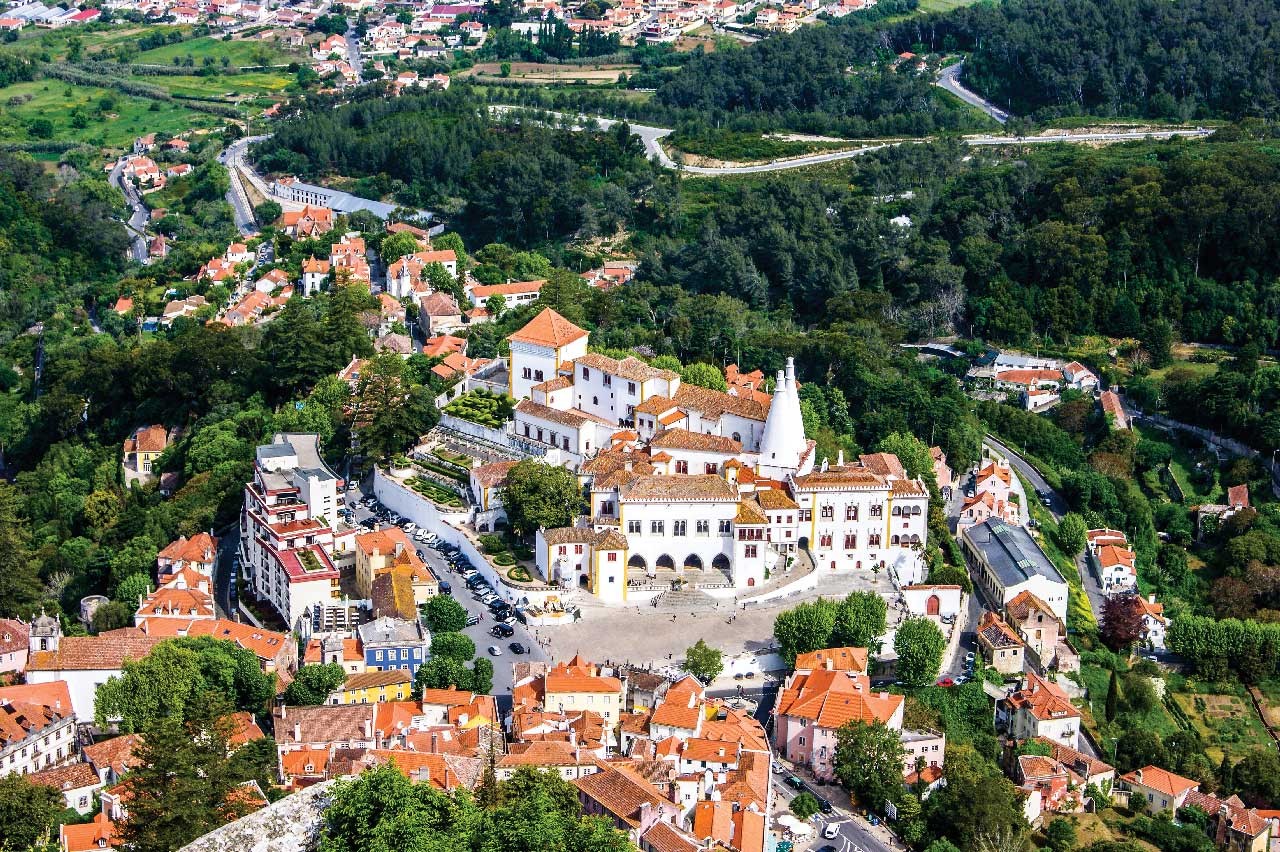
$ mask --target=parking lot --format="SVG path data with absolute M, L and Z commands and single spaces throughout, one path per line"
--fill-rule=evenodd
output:
M 351 490 L 343 519 L 361 531 L 370 531 L 392 525 L 402 528 L 415 544 L 416 551 L 441 584 L 441 594 L 449 594 L 467 610 L 470 624 L 463 632 L 475 642 L 478 654 L 487 655 L 494 663 L 493 693 L 504 711 L 508 708 L 513 678 L 512 663 L 522 660 L 548 660 L 548 655 L 538 643 L 538 637 L 520 621 L 519 614 L 508 606 L 504 609 L 488 585 L 452 547 L 435 541 L 433 530 L 418 528 L 410 521 L 386 510 L 373 497 Z M 495 630 L 507 635 L 495 636 Z

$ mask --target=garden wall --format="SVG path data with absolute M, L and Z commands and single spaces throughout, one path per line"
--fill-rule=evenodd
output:
M 448 414 L 442 414 L 438 426 L 469 436 L 505 447 L 510 445 L 509 436 L 505 429 L 495 429 Z

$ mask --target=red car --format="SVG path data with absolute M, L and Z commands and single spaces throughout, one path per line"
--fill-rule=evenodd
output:
M 945 676 L 937 681 L 937 685 L 943 687 L 951 687 L 955 685 L 955 681 L 949 676 Z

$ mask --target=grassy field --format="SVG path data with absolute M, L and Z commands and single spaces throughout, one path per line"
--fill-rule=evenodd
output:
M 976 3 L 979 0 L 921 0 L 918 9 L 920 13 L 939 12 L 944 12 Z
M 1207 487 L 1197 485 L 1191 475 L 1198 461 L 1197 454 L 1183 444 L 1178 435 L 1145 425 L 1138 425 L 1137 429 L 1140 437 L 1166 443 L 1173 448 L 1170 470 L 1174 479 L 1183 492 L 1186 504 L 1190 505 L 1211 502 L 1221 496 L 1222 490 L 1218 484 L 1216 469 L 1211 460 L 1206 464 L 1214 473 L 1213 483 Z
M 510 76 L 506 80 L 545 83 L 569 83 L 581 81 L 590 84 L 615 84 L 621 74 L 629 75 L 639 69 L 638 65 L 615 64 L 583 65 L 568 65 L 526 62 L 506 63 L 480 63 L 463 72 L 461 76 L 492 78 L 500 78 L 502 64 L 510 65 Z
M 205 76 L 162 76 L 146 77 L 146 81 L 175 95 L 181 95 L 232 100 L 247 95 L 270 95 L 280 93 L 292 81 L 292 77 L 284 73 L 260 72 L 249 72 L 236 74 Z
M 220 66 L 225 57 L 232 66 L 286 65 L 299 59 L 298 55 L 287 52 L 271 41 L 248 40 L 227 41 L 214 37 L 202 37 L 153 49 L 139 54 L 134 61 L 139 64 L 173 65 L 175 59 L 193 58 L 196 67 L 202 65 L 205 59 L 212 59 Z
M 48 119 L 53 125 L 53 139 L 81 142 L 104 147 L 119 147 L 129 144 L 136 136 L 150 132 L 177 133 L 195 128 L 216 126 L 223 122 L 217 117 L 194 112 L 178 103 L 170 103 L 129 96 L 101 88 L 79 86 L 56 80 L 42 80 L 16 84 L 0 89 L 0 139 L 7 141 L 33 141 L 28 124 L 37 119 Z M 114 100 L 114 106 L 99 118 L 99 105 L 107 95 Z M 75 110 L 88 117 L 87 125 L 77 129 L 73 124 Z
M 157 27 L 140 25 L 135 27 L 102 26 L 96 29 L 92 27 L 68 27 L 55 30 L 40 29 L 29 27 L 21 31 L 18 41 L 0 45 L 0 51 L 27 54 L 47 54 L 50 60 L 66 59 L 72 38 L 78 39 L 82 46 L 85 58 L 100 53 L 111 54 L 119 46 L 138 39 Z

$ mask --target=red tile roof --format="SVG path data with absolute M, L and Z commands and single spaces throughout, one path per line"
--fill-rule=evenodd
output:
M 530 343 L 535 345 L 554 348 L 559 348 L 586 336 L 588 333 L 568 320 L 551 308 L 546 308 L 522 328 L 508 336 L 508 340 Z

